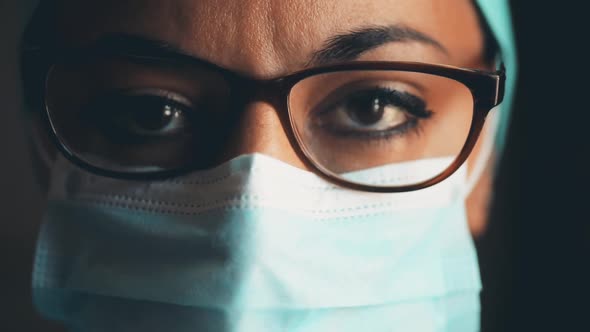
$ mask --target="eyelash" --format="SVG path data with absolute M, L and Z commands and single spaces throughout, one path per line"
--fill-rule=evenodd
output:
M 394 94 L 398 100 L 395 102 L 400 102 L 401 106 L 406 110 L 408 110 L 412 118 L 400 127 L 390 132 L 380 132 L 381 135 L 374 138 L 380 140 L 389 140 L 397 136 L 402 136 L 411 132 L 419 136 L 421 135 L 423 131 L 422 120 L 430 119 L 434 113 L 428 110 L 424 104 L 423 106 L 423 101 L 416 97 L 408 94 L 402 94 L 390 88 L 375 88 L 381 90 L 378 92 L 387 94 L 387 98 L 391 98 Z
M 193 103 L 181 96 L 172 92 L 158 89 L 135 89 L 133 90 L 120 90 L 110 91 L 99 95 L 91 99 L 87 104 L 82 107 L 80 116 L 84 118 L 87 123 L 100 126 L 109 126 L 102 129 L 104 130 L 113 130 L 116 128 L 110 127 L 113 123 L 109 122 L 119 117 L 124 117 L 125 113 L 118 113 L 114 111 L 122 110 L 130 112 L 141 111 L 137 109 L 125 109 L 125 103 L 135 104 L 137 106 L 143 103 L 148 103 L 152 105 L 168 105 L 173 109 L 181 112 L 184 117 L 192 117 Z
M 367 142 L 374 142 L 391 140 L 393 137 L 402 136 L 413 130 L 417 135 L 421 133 L 422 126 L 420 126 L 421 120 L 432 118 L 433 112 L 427 109 L 426 103 L 414 95 L 404 92 L 400 92 L 390 88 L 378 86 L 358 91 L 354 94 L 371 93 L 376 97 L 386 101 L 389 104 L 395 105 L 401 107 L 405 113 L 409 114 L 411 118 L 402 125 L 389 130 L 373 131 L 356 131 L 352 130 L 348 131 L 343 130 L 339 131 L 333 128 L 327 130 L 338 131 L 339 136 L 344 137 L 363 138 Z M 328 109 L 318 113 L 318 116 L 331 112 L 341 104 L 345 104 L 347 99 L 343 99 L 326 108 Z

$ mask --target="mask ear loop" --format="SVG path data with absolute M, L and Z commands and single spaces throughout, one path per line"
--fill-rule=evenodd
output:
M 50 141 L 48 134 L 44 131 L 44 127 L 40 120 L 34 116 L 29 116 L 27 119 L 27 124 L 30 131 L 30 135 L 28 139 L 29 149 L 31 156 L 37 183 L 39 184 L 42 193 L 47 193 L 50 185 L 52 170 L 58 156 L 54 147 Z
M 486 119 L 486 123 L 487 129 L 482 137 L 479 138 L 483 140 L 482 141 L 477 158 L 471 172 L 466 180 L 465 185 L 460 192 L 460 196 L 463 200 L 467 198 L 475 188 L 487 167 L 494 150 L 495 144 L 495 139 L 498 131 L 500 119 L 501 106 L 498 106 L 489 113 Z
M 465 185 L 460 192 L 460 197 L 465 200 L 471 194 L 481 178 L 486 169 L 493 154 L 499 132 L 502 115 L 502 103 L 489 112 L 486 118 L 486 130 L 482 138 L 481 136 L 482 141 L 479 153 L 468 179 L 466 179 Z M 504 69 L 504 63 L 501 54 L 497 54 L 495 58 L 495 65 L 497 70 Z M 494 166 L 498 166 L 496 162 Z

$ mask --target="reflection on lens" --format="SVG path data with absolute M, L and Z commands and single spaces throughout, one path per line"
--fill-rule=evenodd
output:
M 321 168 L 346 180 L 360 184 L 389 187 L 413 185 L 429 180 L 445 171 L 460 153 L 467 140 L 473 116 L 473 98 L 469 89 L 463 84 L 448 78 L 422 73 L 380 70 L 376 71 L 351 71 L 327 73 L 307 78 L 301 81 L 292 89 L 289 100 L 292 123 L 298 139 L 308 157 Z

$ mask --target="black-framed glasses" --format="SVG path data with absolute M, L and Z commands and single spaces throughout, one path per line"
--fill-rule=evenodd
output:
M 194 170 L 213 167 L 230 143 L 244 105 L 253 100 L 263 100 L 272 103 L 280 115 L 293 147 L 307 164 L 327 179 L 348 188 L 376 192 L 400 192 L 420 189 L 436 184 L 451 175 L 467 158 L 476 142 L 488 112 L 502 101 L 505 77 L 503 68 L 493 73 L 442 65 L 411 62 L 354 62 L 313 68 L 275 79 L 255 80 L 188 56 L 164 54 L 145 54 L 131 44 L 125 52 L 110 52 L 107 48 L 68 50 L 53 58 L 46 74 L 44 97 L 47 122 L 58 146 L 68 159 L 87 170 L 105 176 L 129 179 L 153 179 L 174 176 Z

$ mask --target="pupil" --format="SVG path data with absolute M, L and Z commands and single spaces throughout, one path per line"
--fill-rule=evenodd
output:
M 364 96 L 364 97 L 353 100 L 349 105 L 348 109 L 350 110 L 349 113 L 353 120 L 363 125 L 372 125 L 378 122 L 382 119 L 384 112 L 385 107 L 379 97 L 368 96 Z
M 167 105 L 157 105 L 149 107 L 142 108 L 135 112 L 135 118 L 134 120 L 139 127 L 148 130 L 159 130 L 167 126 L 172 120 L 176 113 L 176 112 L 171 106 Z

